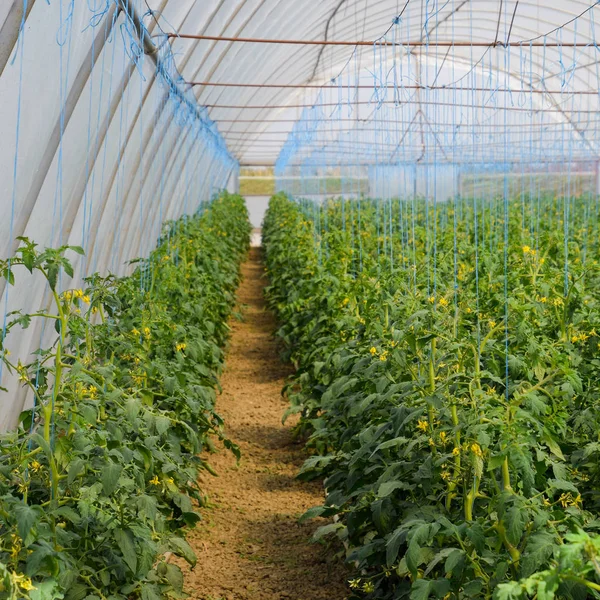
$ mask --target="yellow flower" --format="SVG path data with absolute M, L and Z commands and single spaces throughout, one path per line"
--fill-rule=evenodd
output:
M 41 469 L 42 465 L 36 460 L 35 460 L 30 463 L 31 470 L 35 473 L 36 473 Z
M 18 582 L 18 584 L 20 588 L 26 591 L 31 591 L 37 589 L 32 583 L 31 579 L 27 577 L 23 576 L 22 580 Z
M 182 343 L 184 342 L 180 343 L 177 343 L 176 346 L 176 351 L 181 351 L 185 349 L 186 347 L 186 343 Z
M 440 439 L 440 441 L 444 446 L 447 442 L 447 436 L 446 432 L 442 431 L 439 435 Z
M 140 334 L 140 332 L 136 329 L 138 328 L 133 328 L 131 332 L 133 336 L 139 336 Z
M 442 479 L 446 481 L 450 479 L 451 475 L 448 471 L 443 471 L 441 474 Z
M 82 301 L 85 303 L 89 304 L 90 302 L 90 297 L 87 295 L 85 295 L 82 297 Z
M 564 305 L 564 302 L 562 298 L 559 297 L 555 297 L 553 301 L 553 305 L 557 307 Z
M 428 442 L 431 447 L 435 447 L 436 445 L 434 439 L 430 437 L 428 441 Z
M 454 447 L 452 453 L 455 456 L 459 456 L 460 454 L 460 448 L 458 447 Z
M 68 290 L 64 292 L 63 296 L 66 301 L 70 301 L 71 300 L 73 295 L 71 291 L 69 290 Z
M 572 505 L 573 501 L 573 499 L 572 495 L 569 491 L 568 493 L 564 493 L 559 497 L 559 501 L 562 507 L 565 508 Z
M 439 302 L 440 306 L 445 307 L 449 306 L 447 305 L 449 304 L 447 299 L 442 297 Z
M 35 589 L 30 578 L 24 575 L 13 572 L 10 575 L 10 579 L 13 584 L 18 586 L 23 590 L 27 591 L 31 591 Z
M 370 582 L 365 582 L 362 587 L 363 592 L 367 593 L 371 593 L 374 592 L 375 588 L 374 584 L 373 583 L 369 581 Z
M 150 481 L 149 483 L 156 486 L 160 485 L 160 481 L 156 474 Z
M 492 329 L 496 326 L 496 322 L 494 320 L 490 320 L 489 323 L 490 328 Z
M 373 356 L 377 354 L 377 350 L 376 347 L 372 346 L 369 351 L 372 356 L 373 354 Z
M 16 559 L 22 547 L 22 543 L 20 537 L 16 534 L 13 533 L 11 536 L 12 543 L 11 552 L 11 558 Z
M 79 289 L 75 290 L 74 289 L 73 295 L 75 299 L 83 298 L 84 294 L 83 290 Z
M 380 361 L 385 362 L 387 361 L 387 351 L 385 351 L 380 355 L 379 359 Z
M 547 301 L 547 297 L 543 296 L 540 298 L 540 302 L 545 304 Z
M 344 298 L 342 302 L 342 306 L 346 306 L 349 302 L 349 298 L 347 297 L 345 298 Z
M 146 338 L 149 338 L 151 334 L 151 331 L 149 327 L 144 327 L 143 331 Z
M 90 386 L 87 390 L 87 392 L 90 398 L 94 399 L 97 395 L 97 388 L 94 386 Z
M 484 456 L 483 455 L 482 451 L 478 443 L 473 443 L 471 446 L 471 450 L 476 456 L 480 457 Z
M 472 313 L 472 309 L 469 307 L 467 307 L 466 311 L 468 314 Z
M 171 477 L 167 477 L 166 479 L 166 483 L 171 485 L 174 484 L 174 479 Z
M 428 421 L 425 419 L 419 419 L 417 423 L 417 429 L 418 429 L 424 432 L 427 431 L 427 430 L 429 426 Z
M 351 589 L 358 589 L 360 586 L 361 582 L 360 578 L 356 578 L 358 579 L 352 579 L 348 581 L 348 584 Z
M 531 250 L 530 246 L 526 245 L 522 246 L 522 252 L 526 254 L 530 252 Z
M 551 504 L 549 500 L 545 497 L 543 499 L 543 504 L 548 507 L 552 505 Z
M 432 304 L 435 302 L 435 298 L 434 296 L 430 296 L 429 298 L 428 296 L 428 301 L 431 305 Z

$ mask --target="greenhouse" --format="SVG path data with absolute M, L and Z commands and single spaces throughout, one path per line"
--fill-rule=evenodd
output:
M 581 600 L 600 597 L 600 48 L 600 1 L 564 0 L 0 0 L 0 599 L 17 600 L 464 600 Z

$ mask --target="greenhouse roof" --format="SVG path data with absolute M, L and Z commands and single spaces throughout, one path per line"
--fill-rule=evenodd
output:
M 552 1 L 494 0 L 406 1 L 304 0 L 300 2 L 262 1 L 154 1 L 148 2 L 164 32 L 177 31 L 183 37 L 171 39 L 178 68 L 185 81 L 194 83 L 193 90 L 200 104 L 206 105 L 232 153 L 243 164 L 274 164 L 293 125 L 307 107 L 317 106 L 320 121 L 344 118 L 356 121 L 344 130 L 355 128 L 358 120 L 376 121 L 375 111 L 385 105 L 392 105 L 385 118 L 408 130 L 413 119 L 416 93 L 427 106 L 427 120 L 434 124 L 445 120 L 454 124 L 462 118 L 463 128 L 469 127 L 478 106 L 483 120 L 490 119 L 505 130 L 524 121 L 520 112 L 542 111 L 545 117 L 537 122 L 538 127 L 560 128 L 560 138 L 565 124 L 573 136 L 574 151 L 597 156 L 597 143 L 588 141 L 590 129 L 597 129 L 597 32 L 595 3 L 575 0 Z M 378 71 L 393 63 L 420 61 L 430 67 L 428 74 L 417 74 L 415 64 L 396 81 L 377 79 Z M 467 108 L 459 113 L 444 111 L 444 106 L 457 104 L 457 97 Z M 350 115 L 341 115 L 340 106 L 355 104 Z M 373 89 L 379 85 L 385 91 L 374 98 Z M 348 91 L 360 85 L 364 87 L 352 95 Z M 508 123 L 500 114 L 508 107 Z M 450 140 L 437 140 L 442 145 L 452 145 Z M 184 38 L 187 34 L 204 39 Z

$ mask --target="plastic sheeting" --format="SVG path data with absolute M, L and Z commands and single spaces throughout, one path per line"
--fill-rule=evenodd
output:
M 113 2 L 19 1 L 0 4 L 0 61 L 7 44 L 14 42 L 0 75 L 0 257 L 12 256 L 21 235 L 44 247 L 68 244 L 83 246 L 86 256 L 70 255 L 76 270 L 72 281 L 62 274 L 61 289 L 79 286 L 81 278 L 95 271 L 125 274 L 130 270 L 129 261 L 138 256 L 146 256 L 156 242 L 163 222 L 194 211 L 234 177 L 238 167 L 204 108 L 198 107 L 190 91 L 181 86 L 170 47 L 164 45 L 158 54 L 158 63 L 145 56 L 132 19 Z M 24 270 L 16 272 L 16 286 L 8 286 L 0 279 L 0 330 L 6 325 L 6 314 L 19 309 L 31 313 L 49 304 L 47 284 Z M 0 392 L 0 430 L 12 426 L 27 399 L 16 381 L 0 368 L 1 383 L 9 392 Z M 27 330 L 11 331 L 6 344 L 12 355 L 27 362 L 29 353 L 44 343 L 45 333 L 35 320 Z M 142 14 L 145 10 L 144 2 L 132 2 Z

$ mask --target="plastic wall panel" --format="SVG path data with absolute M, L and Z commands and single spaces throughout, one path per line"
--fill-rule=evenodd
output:
M 83 277 L 95 271 L 125 274 L 131 271 L 130 260 L 153 250 L 165 218 L 177 218 L 185 211 L 193 212 L 217 190 L 224 189 L 237 165 L 205 116 L 193 107 L 193 97 L 184 90 L 176 91 L 172 81 L 178 77 L 167 51 L 162 49 L 159 60 L 166 59 L 164 71 L 171 81 L 168 86 L 152 60 L 139 54 L 139 44 L 132 24 L 124 13 L 117 14 L 117 0 L 107 1 L 108 11 L 89 24 L 93 16 L 88 3 L 57 0 L 50 4 L 36 1 L 24 25 L 21 39 L 0 79 L 0 205 L 0 256 L 8 256 L 14 251 L 16 235 L 27 235 L 42 247 L 60 244 L 82 245 L 87 253 L 83 258 L 71 252 L 75 277 L 60 276 L 59 289 L 79 287 Z M 0 332 L 7 312 L 19 309 L 29 313 L 52 305 L 46 281 L 17 270 L 17 285 L 6 288 L 0 281 Z M 31 351 L 53 340 L 53 333 L 35 319 L 27 330 L 13 330 L 4 343 L 12 355 L 27 362 Z M 21 387 L 4 369 L 0 371 L 0 384 L 9 390 L 0 394 L 0 431 L 13 426 L 22 408 L 32 402 Z M 183 20 L 193 2 L 177 3 L 178 20 Z M 2 25 L 8 13 L 4 2 L 0 8 L 0 30 L 5 41 Z M 140 15 L 145 11 L 146 2 L 133 0 Z M 18 152 L 15 185 L 13 179 L 16 148 Z M 195 171 L 204 168 L 214 168 L 212 175 Z M 157 24 L 146 15 L 149 30 Z M 19 134 L 17 139 L 17 116 L 20 109 Z

